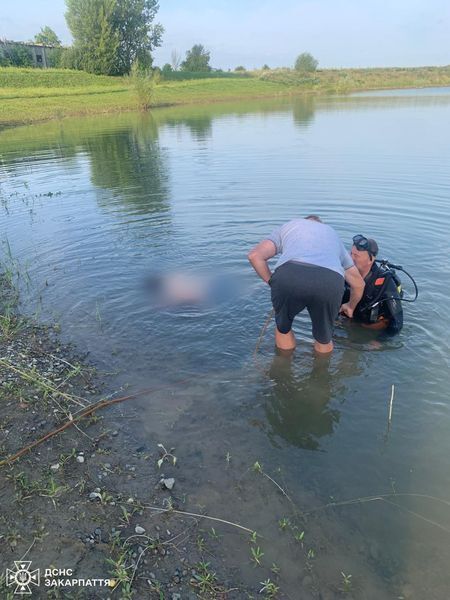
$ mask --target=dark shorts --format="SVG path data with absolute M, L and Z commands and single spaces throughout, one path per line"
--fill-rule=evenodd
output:
M 294 317 L 306 308 L 311 316 L 313 337 L 320 343 L 325 344 L 331 342 L 334 324 L 340 308 L 344 289 L 344 277 L 330 269 L 313 265 L 289 261 L 276 269 L 270 280 L 272 302 L 275 312 L 275 317 L 277 328 L 281 333 L 286 334 L 291 330 Z

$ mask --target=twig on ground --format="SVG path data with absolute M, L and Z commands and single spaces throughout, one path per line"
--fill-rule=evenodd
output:
M 34 545 L 36 541 L 36 538 L 34 538 L 33 541 L 29 547 L 21 558 L 20 561 L 24 560 L 25 558 L 31 550 Z
M 238 528 L 251 534 L 255 532 L 248 528 L 233 522 L 219 518 L 207 515 L 178 510 L 171 508 L 166 509 L 149 505 L 142 505 L 147 509 L 162 513 L 174 513 L 194 517 L 202 519 L 202 518 L 212 520 Z
M 165 385 L 160 387 L 144 389 L 130 395 L 106 400 L 102 400 L 92 405 L 85 408 L 74 415 L 65 423 L 59 427 L 48 433 L 39 439 L 26 446 L 14 454 L 0 461 L 0 467 L 4 466 L 13 462 L 32 449 L 68 428 L 72 426 L 83 418 L 90 415 L 93 412 L 111 405 L 135 398 L 148 393 L 153 393 L 162 390 L 167 389 L 170 385 Z M 191 377 L 176 382 L 176 385 L 181 385 L 191 380 Z

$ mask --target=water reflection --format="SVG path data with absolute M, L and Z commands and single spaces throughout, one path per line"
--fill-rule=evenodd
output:
M 277 445 L 277 437 L 281 437 L 290 444 L 306 450 L 321 450 L 321 438 L 332 435 L 340 419 L 340 412 L 335 406 L 331 407 L 329 402 L 346 390 L 341 378 L 357 373 L 357 354 L 353 352 L 344 352 L 336 369 L 331 368 L 331 356 L 314 356 L 311 369 L 299 375 L 295 371 L 294 355 L 288 355 L 276 352 L 269 370 L 269 378 L 273 381 L 273 386 L 266 400 L 265 410 L 269 428 L 268 434 L 273 444 Z
M 91 181 L 97 187 L 113 191 L 114 195 L 114 206 L 119 201 L 123 206 L 124 212 L 144 215 L 168 210 L 169 206 L 168 200 L 169 192 L 167 160 L 159 144 L 158 137 L 158 129 L 153 119 L 149 118 L 141 121 L 138 127 L 131 127 L 110 133 L 90 137 L 86 139 L 83 145 L 90 157 Z M 98 201 L 100 206 L 107 208 L 111 201 L 111 197 L 99 196 Z
M 169 190 L 168 159 L 158 140 L 159 126 L 150 114 L 146 115 L 117 117 L 113 120 L 89 119 L 46 124 L 43 130 L 47 135 L 38 143 L 39 138 L 33 128 L 18 129 L 20 142 L 14 144 L 14 149 L 5 153 L 2 162 L 2 167 L 10 177 L 23 175 L 24 155 L 25 153 L 28 169 L 33 165 L 42 169 L 53 169 L 61 161 L 66 172 L 77 169 L 77 162 L 81 156 L 89 166 L 91 182 L 95 188 L 114 193 L 112 194 L 98 194 L 97 201 L 102 208 L 113 208 L 115 212 L 119 206 L 123 212 L 143 215 L 164 212 L 169 213 Z M 8 150 L 8 140 L 4 146 Z
M 292 105 L 292 111 L 294 122 L 297 125 L 302 128 L 306 127 L 313 122 L 315 113 L 315 109 L 316 99 L 311 96 L 306 96 L 301 98 L 294 98 Z
M 179 130 L 186 128 L 190 131 L 192 138 L 197 141 L 204 141 L 212 137 L 212 122 L 213 120 L 212 115 L 205 113 L 201 114 L 195 114 L 186 116 L 182 119 L 178 118 L 168 118 L 166 122 L 169 127 Z

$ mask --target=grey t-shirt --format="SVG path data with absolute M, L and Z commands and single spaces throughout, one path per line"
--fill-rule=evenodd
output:
M 312 220 L 300 218 L 288 222 L 275 229 L 267 238 L 275 244 L 277 254 L 281 254 L 276 264 L 276 268 L 289 261 L 294 261 L 324 267 L 343 275 L 345 270 L 354 265 L 352 259 L 335 230 L 331 226 Z

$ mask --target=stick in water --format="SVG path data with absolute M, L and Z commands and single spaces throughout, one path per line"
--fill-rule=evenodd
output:
M 388 423 L 390 426 L 392 418 L 392 413 L 394 394 L 395 388 L 394 384 L 392 384 L 391 389 L 391 394 L 389 408 Z

